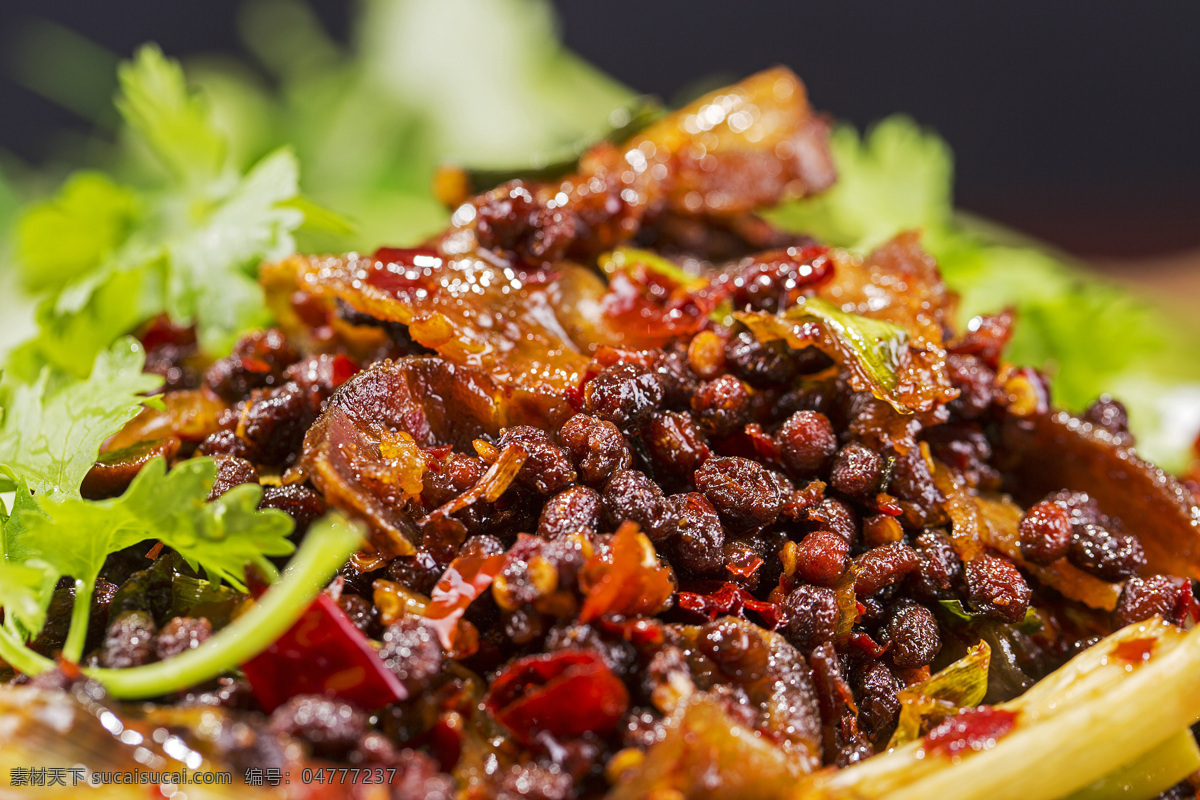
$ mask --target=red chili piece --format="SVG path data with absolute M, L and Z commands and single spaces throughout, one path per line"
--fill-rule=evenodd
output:
M 333 388 L 339 387 L 360 371 L 359 366 L 352 360 L 343 354 L 339 354 L 334 357 L 331 370 L 330 383 Z
M 588 369 L 581 377 L 577 385 L 567 388 L 566 393 L 566 399 L 574 411 L 578 412 L 583 408 L 584 402 L 584 392 L 587 384 L 598 375 L 601 370 L 597 369 Z
M 1191 580 L 1182 580 L 1170 621 L 1182 627 L 1189 616 L 1194 620 L 1200 621 L 1200 606 L 1193 592 Z
M 322 299 L 302 291 L 298 291 L 292 293 L 289 299 L 289 304 L 302 323 L 307 326 L 320 338 L 328 338 L 332 333 L 329 326 L 334 316 L 331 306 Z
M 903 509 L 894 497 L 885 493 L 878 493 L 875 498 L 875 508 L 878 513 L 887 515 L 893 517 L 898 517 L 903 513 Z
M 410 248 L 380 247 L 372 255 L 373 260 L 386 264 L 392 263 L 406 266 L 414 264 L 414 256 L 424 256 L 432 258 L 440 258 L 438 251 L 433 248 Z
M 962 710 L 959 714 L 945 720 L 926 735 L 925 744 L 927 750 L 951 756 L 958 756 L 967 750 L 982 751 L 990 749 L 1014 727 L 1017 716 L 1017 712 L 986 706 Z
M 850 636 L 850 642 L 861 650 L 866 654 L 873 659 L 877 659 L 884 655 L 890 648 L 889 644 L 880 645 L 868 634 L 863 632 L 855 633 Z M 863 607 L 858 606 L 860 610 Z
M 618 635 L 640 649 L 661 645 L 664 640 L 664 630 L 662 622 L 655 618 L 639 617 L 638 618 L 617 620 L 611 619 L 602 619 L 597 621 L 598 625 L 607 632 Z
M 616 329 L 653 338 L 667 338 L 693 334 L 705 325 L 709 316 L 724 296 L 724 292 L 708 285 L 695 289 L 684 287 L 667 277 L 653 272 L 641 264 L 634 264 L 630 271 L 614 273 L 610 279 L 608 292 L 601 300 L 602 311 Z
M 295 625 L 263 652 L 241 666 L 260 704 L 269 713 L 292 697 L 307 694 L 318 694 L 337 698 L 369 711 L 406 698 L 408 693 L 397 677 L 386 667 L 366 638 L 328 594 L 322 593 L 310 606 Z
M 688 592 L 679 592 L 677 596 L 677 604 L 679 608 L 701 614 L 711 621 L 720 616 L 729 615 L 745 618 L 743 611 L 747 609 L 756 613 L 770 630 L 778 629 L 783 624 L 783 616 L 777 604 L 769 601 L 760 601 L 743 588 L 731 582 L 726 582 L 715 591 L 708 594 Z
M 390 294 L 398 296 L 417 290 L 423 290 L 430 293 L 436 292 L 439 287 L 436 272 L 442 269 L 445 262 L 439 253 L 431 248 L 379 248 L 373 256 L 374 263 L 367 266 L 363 279 L 365 283 Z
M 451 713 L 442 715 L 430 730 L 428 735 L 430 750 L 438 761 L 443 771 L 451 772 L 461 756 L 465 734 L 464 730 L 465 725 L 461 716 L 457 713 Z
M 431 601 L 426 610 L 425 616 L 435 629 L 444 648 L 448 651 L 453 649 L 458 622 L 470 604 L 485 591 L 503 567 L 506 559 L 506 554 L 496 554 L 488 556 L 471 554 L 457 557 L 451 562 L 431 593 Z
M 561 739 L 575 738 L 591 731 L 603 736 L 611 732 L 628 709 L 629 697 L 624 685 L 595 652 L 582 650 L 565 650 L 554 653 L 529 656 L 518 660 L 506 667 L 491 685 L 484 702 L 497 721 L 512 732 L 514 738 L 526 745 L 530 745 L 541 731 Z
M 634 523 L 627 522 L 622 524 L 613 537 L 611 550 L 606 556 L 594 555 L 585 566 L 581 577 L 586 596 L 579 618 L 581 622 L 588 623 L 607 615 L 617 615 L 629 617 L 656 614 L 670 597 L 674 587 L 669 570 L 660 566 L 654 555 L 653 547 Z
M 781 453 L 778 441 L 763 430 L 756 422 L 745 426 L 744 433 L 745 437 L 749 439 L 752 444 L 754 453 L 758 460 L 764 461 L 777 466 L 781 463 Z
M 755 554 L 749 557 L 741 560 L 731 560 L 726 562 L 726 570 L 730 573 L 741 578 L 747 579 L 753 576 L 765 563 L 763 559 Z

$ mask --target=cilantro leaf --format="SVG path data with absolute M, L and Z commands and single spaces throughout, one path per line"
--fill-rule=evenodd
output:
M 90 501 L 75 497 L 38 501 L 40 514 L 30 516 L 17 547 L 13 548 L 24 560 L 37 555 L 52 565 L 60 575 L 70 575 L 91 585 L 108 555 L 145 540 L 158 540 L 180 553 L 191 565 L 203 567 L 214 580 L 224 580 L 244 592 L 244 567 L 251 563 L 270 576 L 275 571 L 268 557 L 289 555 L 295 548 L 287 537 L 294 525 L 288 514 L 272 509 L 257 512 L 262 487 L 251 484 L 240 486 L 209 504 L 206 500 L 216 474 L 216 463 L 210 458 L 189 459 L 168 472 L 163 459 L 155 459 L 142 468 L 124 495 L 103 501 Z
M 0 475 L 4 478 L 5 491 L 11 491 L 13 495 L 11 506 L 6 512 L 3 524 L 0 528 L 0 553 L 6 560 L 20 560 L 30 555 L 21 551 L 22 541 L 29 516 L 40 512 L 26 481 L 6 465 L 0 465 Z
M 276 572 L 268 557 L 289 555 L 295 547 L 287 538 L 293 527 L 293 519 L 285 513 L 272 509 L 257 511 L 263 490 L 256 484 L 242 484 L 208 503 L 207 498 L 216 476 L 217 464 L 210 458 L 195 458 L 182 462 L 167 473 L 164 460 L 155 459 L 144 467 L 125 494 L 112 502 L 113 508 L 128 516 L 121 537 L 133 537 L 133 541 L 157 539 L 178 552 L 195 568 L 203 568 L 214 581 L 224 581 L 244 592 L 244 568 L 252 564 L 267 576 Z
M 0 465 L 0 490 L 13 492 L 11 509 L 6 509 L 0 501 L 0 516 L 4 517 L 0 530 L 0 605 L 5 610 L 4 628 L 20 643 L 34 638 L 41 629 L 59 576 L 48 563 L 34 556 L 24 558 L 20 552 L 27 521 L 40 513 L 26 482 L 5 465 Z
M 142 699 L 166 694 L 203 683 L 235 668 L 261 652 L 294 625 L 328 581 L 362 543 L 362 528 L 335 513 L 313 524 L 300 548 L 282 576 L 252 607 L 199 647 L 166 661 L 128 669 L 84 668 L 83 672 L 101 682 L 113 698 Z M 53 668 L 54 662 L 26 648 L 20 636 L 7 624 L 0 628 L 0 657 L 25 674 L 36 675 Z M 0 595 L 0 602 L 11 601 L 19 605 L 30 594 L 27 590 Z
M 262 487 L 248 484 L 237 488 L 211 503 L 206 502 L 217 470 L 213 459 L 199 458 L 186 461 L 168 474 L 164 461 L 157 458 L 142 468 L 124 495 L 100 502 L 68 496 L 38 498 L 38 513 L 21 514 L 22 531 L 5 531 L 7 561 L 28 566 L 43 562 L 56 580 L 65 575 L 75 579 L 76 595 L 63 657 L 76 663 L 82 654 L 92 593 L 107 556 L 145 540 L 158 540 L 180 553 L 193 567 L 203 568 L 213 580 L 224 580 L 244 592 L 244 567 L 253 565 L 269 576 L 277 574 L 268 557 L 290 555 L 295 547 L 287 537 L 293 529 L 292 518 L 277 509 L 257 510 Z
M 1055 401 L 1077 410 L 1089 404 L 1100 392 L 1111 389 L 1125 371 L 1151 363 L 1185 338 L 1169 332 L 1162 318 L 1143 300 L 1113 286 L 1084 278 L 1039 250 L 991 245 L 978 245 L 967 251 L 948 251 L 942 259 L 947 282 L 960 293 L 964 318 L 1010 306 L 1018 309 L 1018 322 L 1005 356 L 1018 363 L 1032 364 L 1052 373 Z
M 139 50 L 133 61 L 121 64 L 117 70 L 121 93 L 117 100 L 117 107 L 125 121 L 140 137 L 159 161 L 177 178 L 187 183 L 205 181 L 219 176 L 226 166 L 227 143 L 225 137 L 213 124 L 209 110 L 201 97 L 188 90 L 183 71 L 178 62 L 166 58 L 157 45 L 146 45 Z
M 291 233 L 305 220 L 302 211 L 284 204 L 298 195 L 298 165 L 294 155 L 285 148 L 265 157 L 211 210 L 203 222 L 168 242 L 169 264 L 165 308 L 174 320 L 198 324 L 201 345 L 213 353 L 228 348 L 239 331 L 266 323 L 267 319 L 261 288 L 246 270 L 264 260 L 279 259 L 295 250 Z
M 298 166 L 294 155 L 286 149 L 268 156 L 239 181 L 221 183 L 218 196 L 191 201 L 191 208 L 180 209 L 165 201 L 158 204 L 162 218 L 150 229 L 140 231 L 91 274 L 71 283 L 56 297 L 42 301 L 37 312 L 38 335 L 14 350 L 9 368 L 25 381 L 32 381 L 45 365 L 82 378 L 100 347 L 164 310 L 179 324 L 197 324 L 202 347 L 211 352 L 226 352 L 239 332 L 269 323 L 261 289 L 251 274 L 259 262 L 283 257 L 294 250 L 293 232 L 303 223 L 305 213 L 292 205 L 298 196 Z
M 89 377 L 83 381 L 61 381 L 45 369 L 33 384 L 19 384 L 12 387 L 0 426 L 0 462 L 6 463 L 39 495 L 76 492 L 84 476 L 94 463 L 101 443 L 139 412 L 143 394 L 159 387 L 162 378 L 141 372 L 144 356 L 140 346 L 133 339 L 123 339 L 99 354 Z
M 54 198 L 35 204 L 24 212 L 15 232 L 17 258 L 25 288 L 32 291 L 61 287 L 98 266 L 125 241 L 139 214 L 139 198 L 133 190 L 118 185 L 103 174 L 89 171 L 73 174 Z
M 4 627 L 22 641 L 32 640 L 40 632 L 45 622 L 46 612 L 58 578 L 49 564 L 38 558 L 25 563 L 15 563 L 0 561 L 0 605 L 5 611 Z
M 130 269 L 115 269 L 78 281 L 56 297 L 47 298 L 39 304 L 35 316 L 38 333 L 11 350 L 6 363 L 12 381 L 34 383 L 46 367 L 78 379 L 87 378 L 97 356 L 112 342 L 136 327 L 141 321 L 153 315 L 160 302 L 153 296 L 160 293 L 162 261 L 150 261 Z
M 127 138 L 140 146 L 161 166 L 165 180 L 149 187 L 125 188 L 96 173 L 82 172 L 71 177 L 56 197 L 27 209 L 18 222 L 17 262 L 28 288 L 52 293 L 37 306 L 37 335 L 15 349 L 8 359 L 10 379 L 34 384 L 45 366 L 83 379 L 99 351 L 146 320 L 166 311 L 176 324 L 197 324 L 201 346 L 213 355 L 227 351 L 238 333 L 270 322 L 254 272 L 259 262 L 282 257 L 295 250 L 294 234 L 311 215 L 316 226 L 345 228 L 344 220 L 299 195 L 297 158 L 286 147 L 269 154 L 242 177 L 229 158 L 226 138 L 201 96 L 189 91 L 180 65 L 149 45 L 120 68 L 120 94 L 116 101 L 126 123 Z

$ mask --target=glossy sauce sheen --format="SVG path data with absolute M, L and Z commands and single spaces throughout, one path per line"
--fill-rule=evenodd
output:
M 1112 653 L 1114 657 L 1132 663 L 1141 663 L 1151 660 L 1156 639 L 1150 638 L 1134 639 L 1122 641 L 1114 647 Z

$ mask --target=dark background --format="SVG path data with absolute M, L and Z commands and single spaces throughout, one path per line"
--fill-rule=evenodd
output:
M 895 3 L 860 0 L 829 2 L 654 0 L 558 0 L 566 45 L 633 88 L 671 98 L 698 80 L 716 76 L 734 78 L 779 62 L 792 66 L 807 83 L 815 105 L 860 126 L 899 110 L 938 130 L 953 146 L 957 159 L 959 204 L 1092 258 L 1141 257 L 1200 247 L 1200 4 L 1183 0 L 1140 4 L 1102 0 L 975 2 L 947 0 Z M 236 0 L 3 0 L 0 4 L 0 45 L 6 52 L 30 15 L 53 20 L 123 56 L 146 40 L 157 40 L 170 55 L 243 49 L 235 31 Z M 64 128 L 86 129 L 85 122 L 17 84 L 0 58 L 0 146 L 36 165 L 47 156 L 52 132 Z M 353 3 L 313 0 L 312 5 L 336 38 L 348 37 Z

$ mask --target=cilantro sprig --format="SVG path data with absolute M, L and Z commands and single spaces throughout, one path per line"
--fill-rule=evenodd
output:
M 0 657 L 30 675 L 52 665 L 25 645 L 41 632 L 55 588 L 63 577 L 73 580 L 75 591 L 63 658 L 77 664 L 83 655 L 92 596 L 106 558 L 142 541 L 160 541 L 214 582 L 224 582 L 243 592 L 247 566 L 273 581 L 278 576 L 269 558 L 291 555 L 293 520 L 280 510 L 259 510 L 261 486 L 242 485 L 209 502 L 217 464 L 210 458 L 189 459 L 169 470 L 162 459 L 145 465 L 122 496 L 102 501 L 84 500 L 78 491 L 103 442 L 154 400 L 161 378 L 143 372 L 144 352 L 127 334 L 150 317 L 166 312 L 177 324 L 196 324 L 201 344 L 211 356 L 223 354 L 242 331 L 268 322 L 254 271 L 259 262 L 292 252 L 294 233 L 308 216 L 326 227 L 340 219 L 299 195 L 297 159 L 285 148 L 269 154 L 242 175 L 228 156 L 229 144 L 201 97 L 189 91 L 181 67 L 150 45 L 120 69 L 118 107 L 125 122 L 124 136 L 145 155 L 156 177 L 145 185 L 122 185 L 99 173 L 81 171 L 69 179 L 55 198 L 28 208 L 16 225 L 16 261 L 25 290 L 43 296 L 36 314 L 37 334 L 9 354 L 0 391 L 0 492 L 10 495 L 7 505 L 0 497 Z M 160 665 L 151 685 L 122 671 L 101 670 L 103 682 L 127 693 L 136 685 L 181 688 L 238 665 L 237 654 L 264 649 L 294 620 L 361 539 L 358 532 L 340 523 L 327 523 L 300 556 L 291 574 L 260 603 L 273 617 L 249 611 L 203 652 Z
M 96 458 L 101 444 L 152 399 L 142 394 L 158 387 L 160 378 L 141 372 L 144 357 L 135 340 L 124 338 L 99 355 L 87 380 L 75 380 L 44 369 L 36 384 L 16 386 L 10 394 L 0 424 L 0 488 L 14 493 L 12 509 L 1 514 L 0 604 L 15 611 L 5 616 L 5 630 L 19 642 L 37 635 L 59 578 L 67 576 L 76 582 L 73 611 L 63 657 L 78 662 L 84 648 L 91 597 L 107 556 L 142 541 L 161 541 L 181 554 L 193 566 L 244 591 L 244 569 L 251 564 L 269 578 L 276 573 L 268 557 L 289 555 L 295 548 L 288 538 L 294 526 L 291 517 L 277 510 L 257 510 L 262 488 L 254 485 L 239 486 L 213 501 L 206 502 L 216 474 L 216 463 L 207 457 L 188 460 L 167 473 L 165 462 L 156 459 L 144 467 L 122 497 L 92 502 L 79 496 L 79 486 Z
M 101 443 L 140 411 L 143 403 L 154 402 L 144 395 L 157 389 L 162 383 L 160 376 L 142 373 L 144 355 L 139 344 L 133 339 L 123 338 L 98 354 L 88 378 L 77 381 L 44 368 L 35 383 L 14 385 L 0 414 L 0 462 L 22 477 L 32 492 L 48 496 L 75 491 L 95 460 Z
M 83 672 L 103 684 L 110 695 L 121 700 L 154 697 L 196 685 L 235 668 L 261 652 L 294 625 L 337 570 L 362 543 L 362 529 L 336 514 L 315 523 L 281 578 L 256 603 L 201 646 L 169 660 L 126 669 L 83 668 Z M 39 574 L 36 567 L 14 567 L 0 562 L 0 601 L 6 610 L 5 624 L 0 627 L 0 657 L 26 674 L 35 675 L 53 668 L 53 662 L 25 647 L 10 618 L 16 614 L 32 614 L 36 623 L 36 609 L 32 601 L 39 590 Z
M 124 121 L 123 136 L 146 162 L 150 176 L 138 186 L 122 185 L 99 173 L 87 171 L 74 174 L 55 197 L 30 207 L 15 223 L 15 260 L 25 289 L 43 295 L 36 314 L 37 334 L 15 350 L 8 360 L 8 379 L 32 383 L 45 365 L 82 379 L 99 351 L 143 321 L 165 311 L 176 324 L 196 325 L 202 347 L 211 354 L 226 352 L 239 332 L 268 322 L 255 272 L 258 263 L 286 255 L 295 250 L 294 234 L 308 219 L 325 226 L 341 220 L 300 195 L 298 161 L 286 146 L 267 155 L 243 174 L 232 161 L 227 137 L 217 125 L 202 96 L 189 90 L 181 66 L 150 44 L 119 69 L 120 90 L 116 103 Z
M 262 487 L 250 484 L 237 487 L 211 502 L 205 502 L 217 471 L 212 458 L 186 460 L 168 473 L 161 458 L 144 466 L 123 496 L 105 501 L 90 501 L 75 497 L 37 499 L 37 512 L 20 515 L 23 529 L 6 532 L 5 557 L 18 564 L 39 563 L 55 578 L 70 576 L 75 580 L 75 601 L 62 657 L 76 663 L 82 656 L 88 625 L 89 608 L 96 581 L 108 556 L 143 541 L 160 541 L 182 555 L 194 567 L 203 568 L 213 580 L 223 580 L 244 591 L 244 569 L 250 564 L 271 578 L 277 573 L 267 557 L 291 555 L 295 547 L 287 538 L 293 528 L 293 518 L 275 509 L 257 511 Z M 45 608 L 51 599 L 47 592 L 36 598 Z
M 77 664 L 83 655 L 92 595 L 107 556 L 142 541 L 160 541 L 177 552 L 194 568 L 243 591 L 247 565 L 272 580 L 277 574 L 269 558 L 292 554 L 292 517 L 276 509 L 258 510 L 262 487 L 243 484 L 208 502 L 217 464 L 210 458 L 191 458 L 168 471 L 160 458 L 144 466 L 123 496 L 101 501 L 84 500 L 78 489 L 103 440 L 121 427 L 148 399 L 138 393 L 156 388 L 158 378 L 141 374 L 142 354 L 135 342 L 126 338 L 100 355 L 88 379 L 81 381 L 51 374 L 47 368 L 35 386 L 18 387 L 0 425 L 0 481 L 0 490 L 14 495 L 10 508 L 0 502 L 0 606 L 5 610 L 0 632 L 0 658 L 29 675 L 50 669 L 53 663 L 24 646 L 42 630 L 55 588 L 62 577 L 71 577 L 75 588 L 71 617 L 62 657 Z M 361 531 L 334 518 L 314 528 L 282 581 L 270 589 L 257 607 L 218 634 L 207 647 L 141 672 L 134 670 L 88 670 L 117 696 L 147 696 L 184 688 L 227 671 L 267 646 L 295 621 L 315 595 L 361 541 Z

